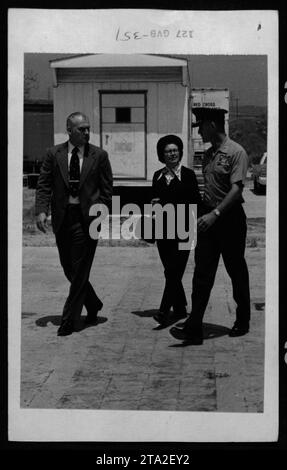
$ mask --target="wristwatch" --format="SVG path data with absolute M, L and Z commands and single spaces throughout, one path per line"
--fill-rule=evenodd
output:
M 220 212 L 216 207 L 213 211 L 218 218 L 221 214 Z

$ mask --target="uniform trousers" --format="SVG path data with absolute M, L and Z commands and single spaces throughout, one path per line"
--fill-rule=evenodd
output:
M 88 313 L 92 315 L 95 311 L 100 310 L 103 304 L 96 294 L 89 281 L 90 272 L 97 244 L 97 240 L 90 239 L 88 232 L 85 229 L 79 204 L 69 204 L 66 213 L 62 226 L 56 236 L 56 241 L 59 253 L 60 261 L 64 271 L 65 275 L 70 282 L 69 294 L 64 305 L 62 317 L 62 324 L 71 324 L 75 327 L 80 316 L 84 305 Z
M 214 224 L 205 232 L 199 232 L 197 235 L 197 245 L 195 249 L 195 267 L 192 286 L 192 310 L 191 315 L 186 323 L 186 329 L 194 323 L 201 323 L 206 309 L 214 282 L 219 261 L 221 254 L 226 269 L 231 279 L 234 300 L 237 305 L 236 312 L 236 323 L 242 325 L 249 325 L 250 315 L 250 299 L 249 276 L 248 270 L 244 255 L 245 250 L 247 226 L 245 213 L 241 205 L 238 205 L 225 214 L 222 214 Z

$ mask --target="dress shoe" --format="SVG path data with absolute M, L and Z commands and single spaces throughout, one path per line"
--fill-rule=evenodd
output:
M 65 323 L 61 324 L 57 332 L 57 335 L 60 336 L 67 336 L 73 333 L 74 329 L 72 324 L 70 323 Z
M 159 324 L 163 325 L 167 323 L 169 318 L 169 312 L 167 311 L 159 311 L 153 315 L 153 317 Z
M 87 316 L 85 318 L 85 324 L 92 324 L 96 322 L 97 322 L 98 318 L 97 314 L 99 313 L 97 312 L 92 313 L 94 314 L 87 314 Z
M 170 329 L 170 333 L 174 338 L 190 343 L 188 344 L 199 345 L 203 344 L 203 334 L 202 329 L 201 327 L 197 327 L 193 329 L 180 328 L 176 327 L 173 327 Z
M 187 316 L 187 313 L 185 308 L 181 309 L 177 309 L 173 311 L 173 318 L 177 320 L 184 318 L 188 317 Z
M 98 318 L 98 312 L 102 309 L 103 303 L 99 308 L 95 309 L 92 313 L 90 312 L 88 312 L 87 316 L 85 318 L 85 322 L 88 326 L 88 324 L 92 324 L 96 322 L 97 322 Z
M 229 336 L 231 337 L 235 337 L 242 336 L 248 333 L 249 331 L 249 325 L 244 324 L 242 325 L 235 323 L 231 330 L 230 329 Z

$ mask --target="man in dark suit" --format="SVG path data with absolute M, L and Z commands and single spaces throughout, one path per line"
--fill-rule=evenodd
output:
M 99 147 L 89 144 L 90 128 L 89 118 L 80 112 L 76 112 L 67 117 L 67 132 L 70 138 L 67 142 L 55 146 L 49 149 L 43 162 L 37 185 L 35 211 L 39 230 L 46 232 L 49 207 L 51 203 L 52 228 L 55 234 L 61 264 L 67 278 L 71 283 L 68 297 L 64 306 L 61 324 L 58 330 L 58 336 L 65 336 L 71 334 L 75 329 L 84 305 L 87 312 L 86 322 L 90 323 L 96 320 L 98 311 L 102 308 L 102 303 L 89 282 L 89 276 L 98 240 L 93 240 L 89 235 L 89 226 L 92 220 L 88 213 L 92 204 L 101 203 L 109 206 L 112 196 L 112 172 L 107 153 Z

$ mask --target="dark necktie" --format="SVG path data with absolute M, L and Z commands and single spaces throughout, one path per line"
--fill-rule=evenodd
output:
M 78 196 L 79 192 L 80 170 L 79 158 L 78 153 L 79 149 L 76 147 L 72 150 L 71 161 L 70 159 L 69 177 L 70 195 L 74 197 Z

